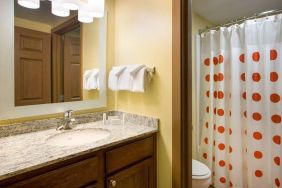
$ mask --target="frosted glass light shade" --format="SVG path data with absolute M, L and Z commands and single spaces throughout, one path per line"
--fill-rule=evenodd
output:
M 106 0 L 88 0 L 88 4 L 89 4 L 88 6 L 90 10 L 90 15 L 93 17 L 99 18 L 104 17 L 105 1 Z
M 78 10 L 80 5 L 80 0 L 61 0 L 60 2 L 64 8 L 68 9 L 69 10 Z
M 70 14 L 70 10 L 66 9 L 67 8 L 62 7 L 61 3 L 58 2 L 54 0 L 52 2 L 52 14 L 53 14 L 60 17 L 68 17 Z
M 18 0 L 18 4 L 24 7 L 32 9 L 38 9 L 40 6 L 40 0 Z
M 93 21 L 93 17 L 89 15 L 90 14 L 86 11 L 80 9 L 79 11 L 78 9 L 78 19 L 80 22 L 87 23 L 92 23 Z

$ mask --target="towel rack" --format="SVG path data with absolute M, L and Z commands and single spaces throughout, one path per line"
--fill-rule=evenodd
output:
M 148 73 L 155 74 L 156 70 L 156 68 L 154 67 L 152 68 L 147 68 L 146 70 Z

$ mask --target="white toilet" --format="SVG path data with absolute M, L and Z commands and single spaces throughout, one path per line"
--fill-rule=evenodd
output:
M 211 172 L 209 168 L 204 164 L 196 160 L 192 160 L 192 188 L 208 188 L 211 184 Z

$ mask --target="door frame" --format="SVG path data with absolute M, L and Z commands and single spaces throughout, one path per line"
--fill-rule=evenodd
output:
M 63 81 L 60 76 L 62 69 L 60 62 L 62 61 L 62 56 L 61 51 L 63 47 L 62 40 L 63 35 L 68 32 L 76 28 L 80 27 L 80 50 L 81 58 L 80 56 L 81 66 L 81 76 L 83 72 L 83 63 L 82 65 L 83 59 L 83 54 L 82 56 L 83 48 L 82 50 L 83 44 L 83 29 L 82 25 L 83 24 L 78 21 L 78 16 L 75 16 L 61 24 L 53 28 L 52 28 L 51 32 L 52 40 L 52 76 L 51 74 L 52 80 L 52 103 L 56 103 L 60 102 L 59 94 L 62 93 L 62 89 Z M 81 100 L 83 100 L 82 89 L 81 90 Z M 82 84 L 82 78 L 81 80 L 81 86 Z
M 172 188 L 188 188 L 192 187 L 192 0 L 173 0 L 172 13 L 173 26 L 172 33 L 172 75 L 173 79 L 172 100 L 172 173 Z

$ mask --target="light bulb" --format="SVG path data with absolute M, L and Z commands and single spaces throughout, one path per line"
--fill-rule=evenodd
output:
M 89 15 L 89 13 L 88 12 L 81 9 L 79 9 L 78 12 L 78 19 L 80 22 L 87 23 L 92 23 L 93 21 L 93 17 Z
M 80 5 L 80 1 L 78 0 L 61 0 L 60 2 L 64 8 L 65 8 L 69 10 L 78 10 Z
M 32 9 L 36 9 L 40 8 L 40 0 L 18 0 L 18 4 L 24 7 Z
M 84 9 L 89 12 L 90 16 L 99 18 L 104 17 L 104 16 L 105 1 L 103 0 L 88 0 L 88 2 L 86 6 L 82 4 Z
M 67 8 L 62 7 L 61 3 L 57 0 L 58 1 L 54 0 L 52 2 L 52 14 L 53 14 L 60 17 L 68 17 L 70 14 L 70 10 L 66 9 Z

